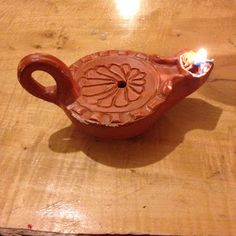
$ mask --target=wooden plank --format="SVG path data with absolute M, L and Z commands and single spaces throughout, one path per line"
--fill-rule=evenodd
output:
M 65 1 L 10 1 L 2 0 L 0 7 L 0 76 L 1 80 L 0 95 L 0 227 L 26 229 L 31 225 L 33 230 L 77 234 L 114 234 L 204 235 L 236 235 L 236 99 L 235 95 L 236 87 L 236 4 L 234 0 L 224 1 L 217 0 L 201 1 L 137 1 L 132 4 L 120 0 L 114 1 L 103 0 Z M 92 52 L 109 49 L 128 49 L 171 56 L 184 48 L 197 48 L 205 46 L 216 62 L 211 78 L 202 88 L 179 104 L 161 118 L 152 130 L 140 137 L 122 141 L 105 141 L 86 136 L 76 131 L 61 110 L 53 105 L 33 97 L 23 90 L 16 78 L 16 67 L 22 57 L 33 52 L 43 52 L 53 54 L 69 65 L 79 58 Z M 40 73 L 38 78 L 45 83 L 52 83 L 47 75 Z

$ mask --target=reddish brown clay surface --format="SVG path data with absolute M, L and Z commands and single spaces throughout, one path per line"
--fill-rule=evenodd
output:
M 41 54 L 31 54 L 22 59 L 18 67 L 18 78 L 22 86 L 29 92 L 35 96 L 58 105 L 62 108 L 75 125 L 82 131 L 98 137 L 109 138 L 126 138 L 141 134 L 154 123 L 159 116 L 179 101 L 199 88 L 207 79 L 213 67 L 213 63 L 210 63 L 208 69 L 204 73 L 197 75 L 186 69 L 182 59 L 185 52 L 182 52 L 171 58 L 164 58 L 154 55 L 147 55 L 142 53 L 127 51 L 119 51 L 111 50 L 109 51 L 100 52 L 84 57 L 73 64 L 68 68 L 65 64 L 53 56 Z M 52 87 L 45 87 L 33 79 L 31 75 L 36 70 L 42 70 L 49 73 L 56 80 L 56 86 Z

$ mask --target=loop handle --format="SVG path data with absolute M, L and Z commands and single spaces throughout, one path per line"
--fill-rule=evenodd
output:
M 78 87 L 73 78 L 71 72 L 67 66 L 61 61 L 55 57 L 50 55 L 45 54 L 35 53 L 36 54 L 31 54 L 23 58 L 19 63 L 17 71 L 18 79 L 23 88 L 33 95 L 39 98 L 58 105 L 62 104 L 67 105 L 71 104 L 73 102 L 77 99 L 79 94 Z M 56 82 L 56 86 L 50 86 L 46 87 L 39 83 L 32 76 L 32 72 L 39 70 L 49 73 L 53 77 Z

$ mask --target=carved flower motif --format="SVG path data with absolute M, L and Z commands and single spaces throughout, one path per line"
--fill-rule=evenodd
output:
M 82 79 L 81 86 L 82 96 L 87 97 L 89 102 L 97 105 L 103 107 L 109 107 L 114 106 L 119 107 L 123 107 L 127 106 L 131 102 L 137 100 L 141 95 L 144 89 L 146 73 L 142 72 L 138 68 L 133 68 L 128 64 L 116 65 L 118 64 L 112 64 L 108 66 L 99 66 L 94 69 L 91 69 L 87 71 Z

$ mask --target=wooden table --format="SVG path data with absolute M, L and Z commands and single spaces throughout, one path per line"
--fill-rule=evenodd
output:
M 152 0 L 134 1 L 116 0 L 44 1 L 2 0 L 0 7 L 0 77 L 1 81 L 0 90 L 0 228 L 0 233 L 22 232 L 13 229 L 25 229 L 25 234 L 34 234 L 33 230 L 65 233 L 128 234 L 189 235 L 236 235 L 236 2 L 232 0 L 184 1 L 160 1 Z M 155 127 L 140 137 L 122 141 L 105 141 L 84 135 L 76 131 L 62 111 L 55 106 L 29 95 L 19 84 L 16 77 L 16 67 L 22 57 L 33 52 L 43 52 L 53 54 L 68 64 L 87 54 L 97 51 L 109 49 L 128 49 L 163 55 L 172 55 L 185 48 L 197 49 L 203 46 L 207 49 L 211 57 L 215 58 L 215 67 L 208 82 L 200 89 L 168 112 L 156 123 Z M 50 84 L 54 81 L 44 73 L 37 73 L 38 80 L 45 84 Z

